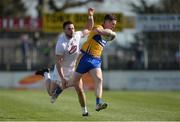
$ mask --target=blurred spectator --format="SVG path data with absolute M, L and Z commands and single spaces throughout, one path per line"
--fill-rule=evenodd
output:
M 144 62 L 143 57 L 143 47 L 144 49 L 143 44 L 142 42 L 139 42 L 135 44 L 135 48 L 134 51 L 135 55 L 134 59 L 135 57 L 134 64 L 134 68 L 137 69 L 143 69 Z
M 52 48 L 53 44 L 51 41 L 48 41 L 44 46 L 42 50 L 42 51 L 44 55 L 45 65 L 49 67 L 51 66 L 51 57 L 50 59 L 51 50 L 53 47 Z
M 27 59 L 29 51 L 30 45 L 29 38 L 28 34 L 23 34 L 21 37 L 21 50 L 23 59 L 23 63 L 26 63 L 27 61 Z
M 178 50 L 175 55 L 176 62 L 180 69 L 180 50 Z
M 33 36 L 33 45 L 36 49 L 39 45 L 39 40 L 40 36 L 39 32 L 35 32 Z

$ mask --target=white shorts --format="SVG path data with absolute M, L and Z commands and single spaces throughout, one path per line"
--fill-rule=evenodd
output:
M 74 72 L 74 68 L 67 67 L 69 68 L 63 68 L 63 71 L 65 79 L 68 81 L 68 84 L 66 85 L 71 86 L 73 85 L 72 79 L 71 81 L 72 77 L 72 76 Z M 54 70 L 51 76 L 51 80 L 57 84 L 60 84 L 62 81 L 57 70 L 56 66 L 55 65 Z

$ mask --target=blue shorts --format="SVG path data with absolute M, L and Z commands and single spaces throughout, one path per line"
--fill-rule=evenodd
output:
M 75 71 L 81 74 L 83 74 L 91 70 L 92 69 L 96 68 L 100 68 L 101 66 L 101 62 L 102 62 L 100 58 L 96 58 L 90 55 L 84 54 L 83 54 L 78 63 Z

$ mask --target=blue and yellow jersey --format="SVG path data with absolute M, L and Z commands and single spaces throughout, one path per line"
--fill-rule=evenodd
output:
M 94 57 L 100 57 L 102 53 L 103 49 L 107 42 L 106 41 L 102 39 L 101 35 L 97 34 L 97 31 L 96 33 L 93 29 L 89 34 L 89 35 L 86 42 L 82 45 L 81 51 L 86 54 L 90 55 Z M 95 26 L 95 28 L 102 28 L 102 29 L 104 28 L 100 25 L 96 25 L 98 26 Z

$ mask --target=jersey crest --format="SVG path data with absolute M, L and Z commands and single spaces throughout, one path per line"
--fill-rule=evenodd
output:
M 72 45 L 69 51 L 69 54 L 72 54 L 76 52 L 77 50 L 77 45 L 73 45 L 73 47 Z

